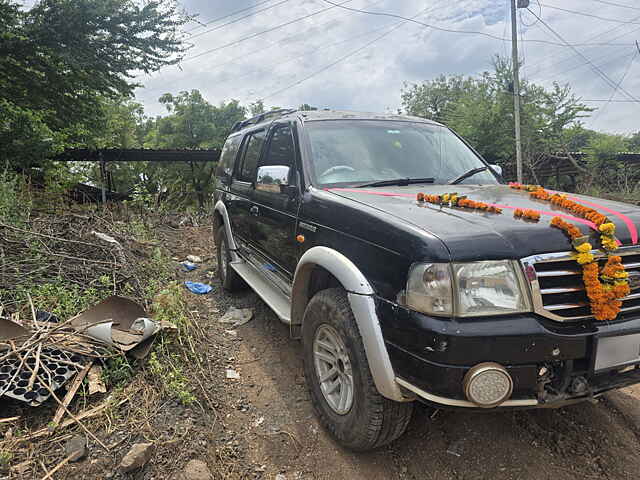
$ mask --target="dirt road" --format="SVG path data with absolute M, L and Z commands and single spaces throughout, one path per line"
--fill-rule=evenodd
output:
M 587 403 L 559 410 L 545 410 L 499 413 L 477 413 L 437 411 L 418 405 L 406 434 L 390 446 L 372 453 L 356 454 L 338 447 L 316 422 L 304 382 L 299 341 L 289 339 L 288 330 L 253 292 L 230 295 L 219 291 L 215 299 L 219 304 L 255 308 L 254 320 L 238 329 L 237 349 L 229 362 L 242 376 L 232 385 L 227 384 L 228 393 L 242 405 L 226 418 L 229 427 L 243 434 L 249 460 L 256 465 L 256 477 L 272 478 L 281 473 L 288 479 L 455 479 L 551 479 L 555 480 L 583 478 L 637 479 L 640 466 L 640 388 L 613 393 L 593 404 Z

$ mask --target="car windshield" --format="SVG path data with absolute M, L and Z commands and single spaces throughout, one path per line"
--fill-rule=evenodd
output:
M 332 120 L 309 122 L 305 125 L 311 143 L 314 182 L 320 186 L 353 186 L 387 180 L 408 179 L 433 179 L 433 183 L 446 184 L 473 169 L 486 166 L 479 157 L 461 140 L 446 127 L 418 122 L 354 120 L 348 121 Z M 488 169 L 470 176 L 459 183 L 468 184 L 498 184 L 498 180 Z

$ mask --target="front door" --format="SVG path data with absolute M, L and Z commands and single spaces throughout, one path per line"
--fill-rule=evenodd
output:
M 274 263 L 273 267 L 292 277 L 297 263 L 298 247 L 296 240 L 296 223 L 299 201 L 299 177 L 296 166 L 296 152 L 292 127 L 287 123 L 272 125 L 265 152 L 258 165 L 252 200 L 251 212 L 253 220 L 253 235 L 255 243 L 260 252 Z

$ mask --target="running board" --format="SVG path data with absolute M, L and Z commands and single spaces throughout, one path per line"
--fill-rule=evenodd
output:
M 237 262 L 231 262 L 230 265 L 238 274 L 274 312 L 283 323 L 291 324 L 290 315 L 291 306 L 290 300 L 285 294 L 250 263 L 242 260 Z

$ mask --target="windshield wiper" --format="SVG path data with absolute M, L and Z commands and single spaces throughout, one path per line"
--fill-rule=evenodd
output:
M 398 179 L 384 180 L 362 184 L 356 186 L 356 188 L 372 187 L 387 186 L 404 186 L 412 184 L 427 183 L 434 183 L 435 179 L 433 178 L 402 178 Z
M 482 166 L 484 167 L 480 167 L 472 169 L 466 172 L 448 183 L 452 185 L 457 184 L 466 179 L 470 177 L 486 170 L 490 167 L 487 166 Z

